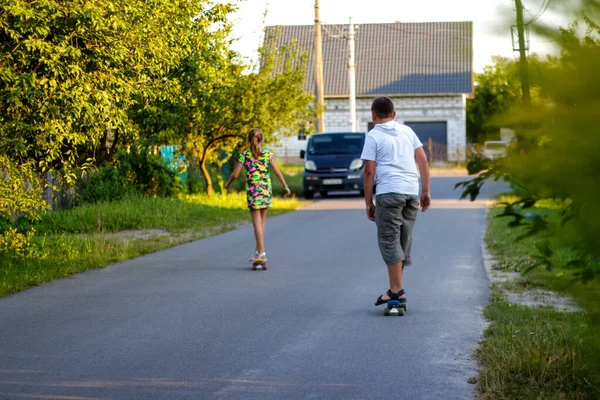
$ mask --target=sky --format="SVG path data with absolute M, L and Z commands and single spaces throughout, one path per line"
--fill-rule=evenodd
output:
M 323 24 L 348 24 L 351 16 L 354 24 L 369 23 L 417 22 L 472 21 L 474 25 L 474 72 L 481 72 L 485 66 L 492 63 L 492 56 L 514 57 L 518 55 L 512 51 L 512 42 L 510 28 L 516 15 L 513 0 L 324 0 L 320 0 L 320 18 Z M 264 26 L 277 25 L 310 25 L 314 23 L 314 0 L 236 0 L 240 10 L 233 16 L 234 26 L 234 36 L 238 38 L 233 47 L 243 56 L 255 61 Z M 532 33 L 531 38 L 530 52 L 541 54 L 551 54 L 557 51 L 556 46 L 545 38 L 538 37 Z M 548 9 L 539 20 L 551 27 L 566 26 L 570 20 Z M 546 0 L 523 0 L 526 21 L 541 10 Z M 323 30 L 324 35 L 329 33 Z

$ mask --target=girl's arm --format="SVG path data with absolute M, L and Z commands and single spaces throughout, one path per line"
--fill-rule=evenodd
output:
M 239 160 L 233 172 L 225 186 L 225 189 L 229 190 L 230 187 L 234 180 L 235 181 L 237 179 L 241 171 L 243 165 Z
M 275 161 L 271 160 L 270 164 L 274 172 L 284 187 L 285 193 L 286 197 L 287 196 L 291 195 L 291 192 L 284 179 L 283 175 L 279 169 Z

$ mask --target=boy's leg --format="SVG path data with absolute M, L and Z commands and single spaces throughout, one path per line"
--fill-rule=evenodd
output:
M 253 224 L 254 231 L 256 242 L 256 247 L 258 252 L 260 253 L 264 252 L 264 234 L 261 215 L 261 210 L 250 210 Z
M 388 271 L 390 286 L 390 290 L 394 293 L 398 293 L 402 288 L 403 265 L 403 261 L 389 265 L 388 266 Z M 387 294 L 383 297 L 385 298 L 388 297 Z
M 406 196 L 406 204 L 402 211 L 403 221 L 401 229 L 400 242 L 404 255 L 404 266 L 411 266 L 412 264 L 411 252 L 412 246 L 412 234 L 414 225 L 418 214 L 419 206 L 419 198 L 416 196 Z
M 405 198 L 397 194 L 384 194 L 377 196 L 376 216 L 376 220 L 378 232 L 378 241 L 379 247 L 382 257 L 388 268 L 388 273 L 390 286 L 390 290 L 395 293 L 399 292 L 402 288 L 403 262 L 405 258 L 401 245 L 401 233 L 403 221 L 402 212 L 405 206 Z M 390 297 L 385 293 L 381 300 L 386 300 Z

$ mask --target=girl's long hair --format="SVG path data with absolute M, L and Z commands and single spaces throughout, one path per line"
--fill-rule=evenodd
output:
M 260 129 L 256 128 L 251 128 L 248 133 L 247 138 L 252 154 L 253 158 L 256 159 L 260 158 L 262 156 L 263 152 L 260 146 L 264 139 L 263 133 Z

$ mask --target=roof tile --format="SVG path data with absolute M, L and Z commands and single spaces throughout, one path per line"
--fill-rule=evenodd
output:
M 432 22 L 422 23 L 357 24 L 356 37 L 356 95 L 386 95 L 452 93 L 473 93 L 472 70 L 472 22 Z M 346 40 L 338 36 L 347 30 L 347 25 L 322 25 L 325 96 L 347 96 L 348 92 L 347 63 L 348 45 Z M 275 32 L 281 30 L 278 40 L 277 47 L 288 44 L 295 39 L 302 49 L 306 50 L 309 56 L 306 80 L 306 87 L 310 90 L 315 87 L 313 61 L 314 25 L 271 27 L 266 27 L 266 38 L 275 37 Z

